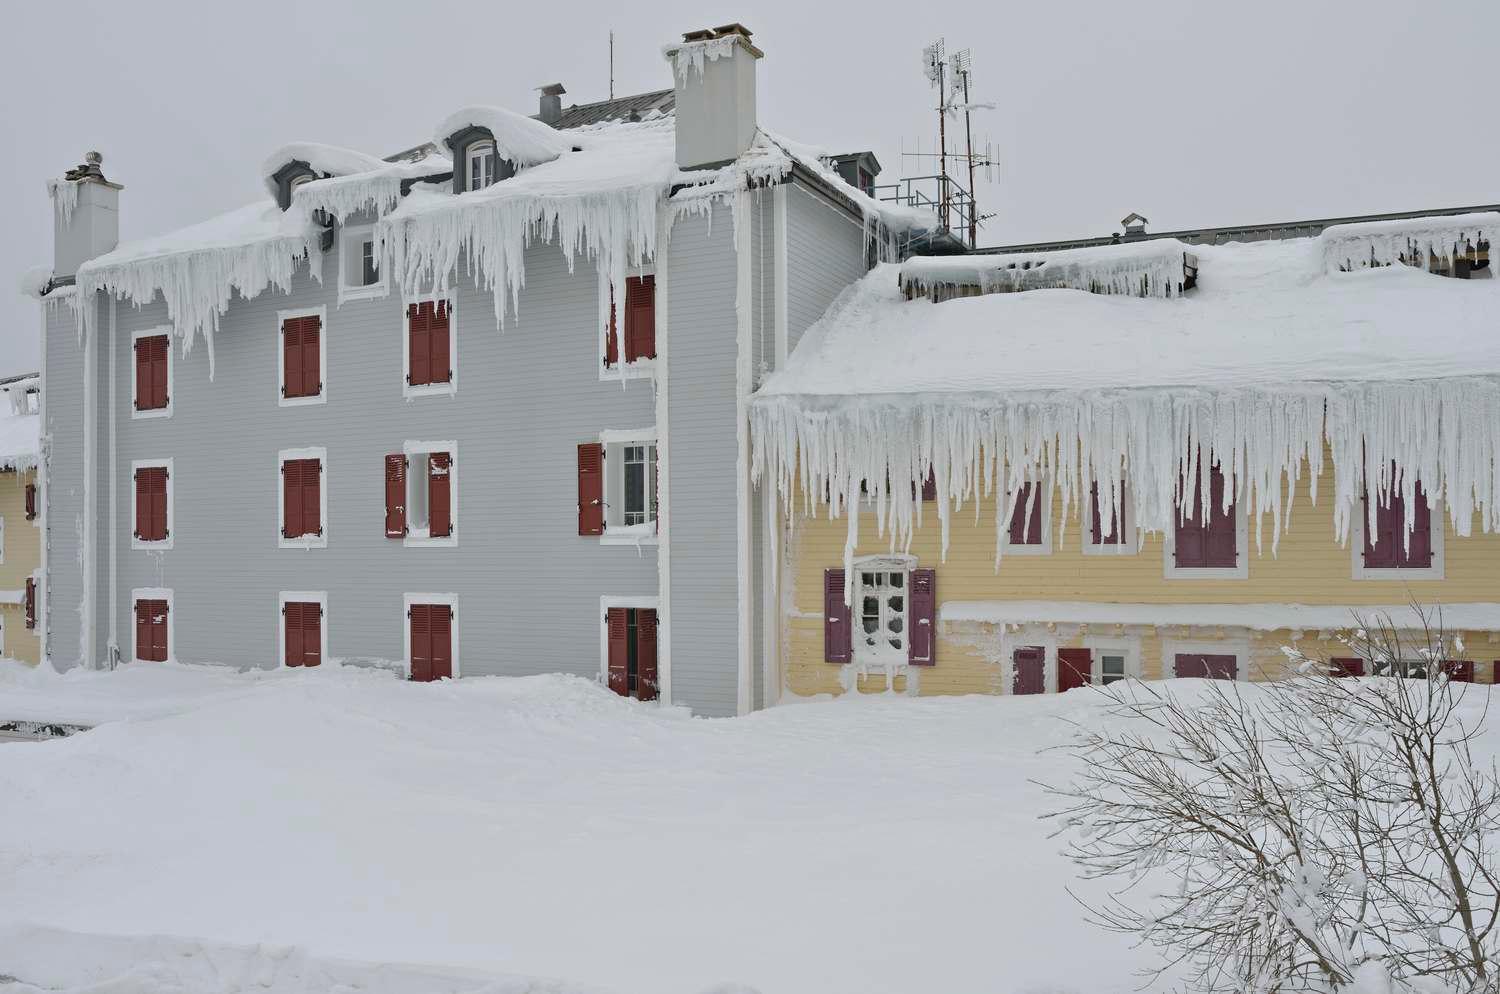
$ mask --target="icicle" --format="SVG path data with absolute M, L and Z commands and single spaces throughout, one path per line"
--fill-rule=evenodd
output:
M 977 290 L 981 294 L 1052 288 L 1076 289 L 1094 293 L 1166 298 L 1180 295 L 1184 280 L 1184 256 L 1191 248 L 1175 240 L 1167 239 L 1040 253 L 943 257 L 914 257 L 903 262 L 899 276 L 904 293 L 943 300 Z
M 1459 259 L 1469 265 L 1482 260 L 1487 263 L 1490 243 L 1500 228 L 1500 212 L 1478 212 L 1448 216 L 1432 216 L 1338 225 L 1325 229 L 1320 236 L 1324 251 L 1325 268 L 1328 272 L 1349 271 L 1364 268 L 1389 266 L 1398 263 L 1452 275 Z
M 79 183 L 75 181 L 55 178 L 47 180 L 47 191 L 52 201 L 57 217 L 63 225 L 69 224 L 79 198 Z
M 690 72 L 703 73 L 707 62 L 731 56 L 735 45 L 742 37 L 737 34 L 726 34 L 719 37 L 670 45 L 663 48 L 663 55 L 669 60 L 673 62 L 676 73 L 684 84 L 688 81 Z

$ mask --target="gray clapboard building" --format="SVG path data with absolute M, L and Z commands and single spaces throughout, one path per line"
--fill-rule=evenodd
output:
M 690 34 L 667 54 L 673 89 L 563 109 L 561 86 L 545 87 L 535 119 L 479 107 L 452 116 L 430 143 L 385 160 L 324 146 L 287 146 L 262 166 L 266 200 L 202 225 L 139 243 L 118 244 L 118 215 L 129 199 L 95 155 L 54 184 L 55 267 L 44 297 L 44 654 L 59 668 L 157 660 L 262 667 L 340 661 L 392 668 L 415 679 L 566 672 L 604 681 L 619 692 L 722 716 L 760 708 L 779 691 L 780 512 L 749 485 L 746 398 L 844 288 L 866 272 L 895 219 L 825 164 L 768 133 L 756 119 L 755 72 L 762 55 L 739 24 Z

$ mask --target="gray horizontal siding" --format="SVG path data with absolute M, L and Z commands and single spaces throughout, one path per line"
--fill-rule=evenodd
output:
M 793 350 L 808 327 L 819 319 L 841 292 L 867 272 L 863 228 L 860 222 L 819 194 L 793 181 L 787 185 L 787 283 L 788 351 Z
M 65 668 L 77 665 L 82 656 L 82 606 L 84 594 L 81 539 L 84 510 L 84 353 L 77 334 L 75 320 L 66 306 L 47 306 L 43 358 L 46 449 L 45 514 L 48 571 L 45 582 L 47 652 L 55 666 Z

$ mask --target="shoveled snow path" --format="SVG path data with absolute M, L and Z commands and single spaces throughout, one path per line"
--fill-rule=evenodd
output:
M 423 963 L 569 981 L 614 991 L 695 994 L 720 982 L 741 982 L 766 994 L 909 991 L 1133 991 L 1144 954 L 1086 925 L 1064 888 L 1075 881 L 1037 816 L 1048 804 L 1032 778 L 1064 779 L 1061 756 L 1037 752 L 1066 738 L 1062 716 L 1087 717 L 1097 703 L 1087 692 L 1044 698 L 864 699 L 789 706 L 735 720 L 702 720 L 616 698 L 578 678 L 479 679 L 413 686 L 376 673 L 325 667 L 320 671 L 243 677 L 244 693 L 204 697 L 180 714 L 108 724 L 68 740 L 0 748 L 0 975 L 27 942 L 5 926 L 32 923 L 86 933 L 202 937 L 215 943 L 297 945 L 308 955 L 374 963 Z M 77 942 L 65 977 L 25 976 L 33 984 L 78 982 Z M 132 680 L 130 669 L 97 681 Z M 64 700 L 69 681 L 51 676 Z

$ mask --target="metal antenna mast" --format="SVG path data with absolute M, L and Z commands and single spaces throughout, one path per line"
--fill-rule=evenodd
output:
M 978 221 L 977 192 L 974 169 L 975 165 L 972 140 L 971 119 L 970 79 L 971 73 L 971 54 L 969 48 L 954 54 L 953 60 L 955 73 L 962 82 L 964 102 L 966 156 L 970 199 L 969 210 L 969 240 L 971 249 L 977 247 L 977 225 Z
M 611 29 L 609 33 L 609 99 L 614 100 L 614 33 Z
M 930 82 L 937 87 L 939 94 L 939 156 L 940 160 L 939 181 L 939 216 L 944 228 L 948 226 L 949 196 L 946 166 L 946 137 L 947 89 L 945 85 L 946 67 L 945 40 L 941 38 L 924 49 L 924 71 Z

